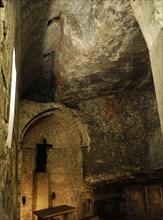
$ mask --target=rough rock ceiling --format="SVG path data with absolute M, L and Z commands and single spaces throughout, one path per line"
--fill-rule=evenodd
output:
M 29 0 L 24 0 L 20 2 L 20 16 L 21 20 L 18 31 L 19 47 L 18 52 L 21 56 L 20 64 L 22 98 L 39 101 L 52 101 L 54 98 L 59 101 L 69 104 L 103 95 L 111 95 L 115 93 L 146 88 L 148 84 L 152 81 L 150 71 L 148 51 L 142 35 L 132 11 L 129 0 L 73 0 L 69 1 L 65 0 L 41 0 L 37 1 Z

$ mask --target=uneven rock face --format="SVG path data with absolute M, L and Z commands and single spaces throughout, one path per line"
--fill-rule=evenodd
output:
M 152 90 L 143 94 L 138 93 L 136 94 L 120 94 L 117 96 L 99 98 L 80 103 L 79 107 L 82 112 L 81 116 L 88 127 L 88 131 L 90 138 L 90 148 L 83 148 L 84 171 L 85 177 L 89 183 L 95 184 L 101 181 L 119 181 L 125 179 L 130 178 L 133 173 L 140 172 L 148 172 L 156 167 L 158 168 L 163 166 L 162 161 L 162 151 L 163 143 L 161 137 L 159 120 L 156 102 L 153 90 Z
M 155 20 L 159 22 L 160 26 L 163 28 L 163 13 L 162 8 L 163 10 L 162 6 L 163 8 L 162 1 L 160 0 L 153 0 L 154 8 L 154 14 Z
M 57 98 L 65 103 L 98 96 L 100 95 L 109 94 L 122 91 L 127 87 L 129 87 L 133 80 L 143 76 L 147 70 L 148 53 L 145 46 L 145 43 L 138 27 L 128 1 L 80 1 L 80 8 L 78 8 L 78 4 L 75 0 L 72 8 L 70 7 L 67 13 L 71 15 L 63 14 L 63 31 L 61 39 L 59 43 L 60 49 L 56 51 L 55 62 L 55 68 L 57 76 Z
M 45 109 L 43 105 L 37 107 L 29 103 L 24 121 L 20 121 L 21 129 L 34 116 L 36 112 L 42 114 L 53 106 L 56 113 L 40 118 L 30 127 L 22 144 L 23 148 L 21 161 L 18 161 L 18 169 L 19 175 L 22 167 L 22 192 L 26 194 L 27 201 L 31 201 L 24 207 L 22 203 L 22 194 L 19 199 L 22 210 L 21 214 L 25 220 L 32 218 L 33 180 L 33 174 L 35 170 L 36 144 L 41 141 L 44 136 L 53 144 L 54 148 L 48 151 L 49 163 L 47 167 L 50 175 L 49 199 L 53 191 L 57 191 L 57 197 L 55 201 L 50 201 L 50 205 L 58 205 L 66 203 L 79 207 L 79 212 L 85 214 L 86 205 L 93 197 L 89 190 L 87 197 L 80 194 L 80 188 L 83 183 L 83 171 L 85 180 L 92 184 L 119 181 L 130 177 L 133 172 L 149 171 L 163 167 L 162 141 L 148 56 L 148 51 L 139 27 L 135 19 L 129 0 L 48 0 L 32 1 L 34 0 L 11 1 L 3 0 L 4 8 L 0 8 L 0 48 L 1 52 L 0 75 L 0 139 L 1 143 L 0 156 L 0 217 L 4 220 L 16 220 L 16 193 L 17 185 L 16 178 L 17 172 L 16 168 L 17 156 L 18 102 L 16 106 L 16 118 L 14 128 L 13 142 L 11 150 L 6 147 L 10 92 L 11 70 L 11 57 L 14 40 L 14 8 L 16 8 L 20 18 L 17 24 L 17 37 L 16 42 L 18 71 L 21 76 L 21 86 L 22 98 L 45 102 L 57 100 L 71 106 L 75 105 L 77 111 L 72 110 L 51 104 Z M 162 20 L 159 15 L 160 1 L 154 0 L 149 12 L 154 8 L 154 22 L 152 22 L 155 31 L 148 32 L 148 20 L 144 14 L 138 22 L 145 20 L 145 28 L 142 28 L 151 56 L 152 69 L 159 85 L 162 85 L 162 79 L 160 73 L 161 53 L 162 52 L 159 39 L 162 39 Z M 150 193 L 150 207 L 156 205 L 152 212 L 154 216 L 160 209 L 160 200 L 156 198 L 159 190 Z M 138 13 L 146 11 L 146 7 L 142 9 L 137 7 L 142 2 L 150 2 L 152 1 L 134 1 L 137 6 L 132 8 Z M 159 95 L 158 107 L 162 106 L 162 94 L 159 89 Z M 78 113 L 82 117 L 83 123 L 78 117 Z M 156 41 L 150 41 L 152 35 Z M 136 198 L 141 198 L 136 191 Z M 81 205 L 84 199 L 85 208 Z
M 28 202 L 28 206 L 21 205 L 21 210 L 20 215 L 22 219 L 31 218 L 33 209 L 32 205 L 33 197 L 33 173 L 35 170 L 36 144 L 41 143 L 43 138 L 46 137 L 48 142 L 53 144 L 53 148 L 48 150 L 48 156 L 47 171 L 49 175 L 49 199 L 52 191 L 56 191 L 57 197 L 54 201 L 49 200 L 49 204 L 58 205 L 65 203 L 78 206 L 80 214 L 84 216 L 85 212 L 83 212 L 87 199 L 82 191 L 74 190 L 74 188 L 85 188 L 82 181 L 94 187 L 110 183 L 124 182 L 127 180 L 133 180 L 137 178 L 136 174 L 148 173 L 152 170 L 163 166 L 160 152 L 163 145 L 160 133 L 160 127 L 155 96 L 152 88 L 144 93 L 133 93 L 126 95 L 126 93 L 111 97 L 107 96 L 81 102 L 75 111 L 58 103 L 49 103 L 45 104 L 26 101 L 22 103 L 20 129 L 24 135 L 24 128 L 26 128 L 24 139 L 22 139 L 22 145 L 23 149 L 21 149 L 22 156 L 19 161 L 23 168 L 19 170 L 21 187 L 21 194 L 25 195 Z M 66 198 L 62 196 L 63 190 L 67 196 Z M 81 195 L 82 199 L 78 200 L 79 194 Z M 50 115 L 46 114 L 49 110 Z M 34 119 L 33 123 L 29 123 Z
M 14 40 L 14 33 L 15 17 L 15 13 L 14 6 L 13 2 L 4 0 L 3 3 L 4 7 L 0 8 L 0 144 L 0 203 L 0 220 L 11 220 L 16 219 L 17 205 L 17 197 L 16 193 L 17 188 L 16 183 L 16 154 L 17 138 L 18 126 L 17 122 L 18 116 L 18 103 L 16 103 L 15 123 L 14 126 L 13 138 L 10 150 L 6 142 L 8 134 L 9 118 L 10 96 L 11 83 L 12 55 Z
M 154 0 L 142 1 L 144 0 L 136 1 L 130 0 L 135 16 L 139 24 L 147 44 L 149 51 L 150 58 L 155 88 L 159 114 L 161 125 L 162 135 L 163 133 L 163 80 L 163 66 L 162 64 L 163 56 L 163 9 L 162 0 Z
M 22 97 L 31 100 L 46 102 L 56 100 L 70 106 L 75 106 L 83 119 L 83 123 L 87 125 L 90 138 L 90 145 L 83 146 L 83 164 L 85 176 L 89 182 L 94 183 L 104 180 L 118 180 L 124 177 L 130 178 L 132 172 L 140 172 L 162 167 L 162 154 L 160 154 L 162 147 L 162 140 L 160 134 L 159 120 L 158 116 L 152 77 L 149 60 L 147 47 L 137 22 L 136 21 L 129 0 L 114 0 L 110 1 L 100 0 L 73 0 L 69 1 L 51 0 L 42 0 L 35 2 L 31 0 L 20 2 L 20 14 L 22 19 L 18 31 L 18 36 L 21 43 L 21 57 L 22 91 Z
M 21 9 L 21 23 L 18 31 L 21 44 L 22 56 L 21 62 L 22 84 L 22 89 L 23 97 L 33 100 L 42 101 L 46 101 L 53 100 L 56 88 L 56 99 L 65 103 L 73 104 L 80 100 L 87 99 L 101 95 L 124 91 L 125 89 L 135 88 L 137 85 L 136 81 L 142 80 L 148 73 L 149 66 L 148 59 L 148 52 L 146 46 L 139 28 L 134 17 L 129 0 L 111 1 L 92 0 L 50 1 L 43 0 L 38 2 L 28 1 L 23 1 L 20 3 Z

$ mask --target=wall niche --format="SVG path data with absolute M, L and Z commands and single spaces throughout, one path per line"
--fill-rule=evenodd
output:
M 20 220 L 35 219 L 32 213 L 35 210 L 37 210 L 51 206 L 68 205 L 76 207 L 80 210 L 80 191 L 83 181 L 82 159 L 81 142 L 81 130 L 79 120 L 71 111 L 64 109 L 59 109 L 54 111 L 51 115 L 45 116 L 40 119 L 35 121 L 32 125 L 30 125 L 25 134 L 22 142 L 21 155 L 21 181 L 20 186 L 21 190 L 21 198 L 25 198 L 25 202 L 21 202 L 20 207 Z M 46 145 L 50 145 L 50 148 L 46 148 L 46 152 L 47 156 L 46 161 L 46 168 L 44 172 L 38 171 L 38 167 L 36 165 L 36 160 L 38 152 L 38 147 L 44 144 L 46 138 Z M 73 219 L 78 220 L 78 214 L 74 214 Z

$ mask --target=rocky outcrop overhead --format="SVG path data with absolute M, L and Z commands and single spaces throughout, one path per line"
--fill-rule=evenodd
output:
M 33 1 L 25 1 L 21 2 L 21 11 L 23 18 L 20 27 L 20 40 L 22 43 L 22 86 L 22 93 L 23 97 L 31 100 L 43 101 L 47 101 L 55 99 L 64 103 L 72 104 L 84 100 L 108 94 L 112 94 L 144 86 L 148 82 L 150 77 L 149 70 L 148 51 L 140 29 L 135 19 L 129 0 L 122 1 L 78 0 L 80 1 L 73 0 L 69 1 L 65 0 L 49 1 L 45 0 L 34 4 Z

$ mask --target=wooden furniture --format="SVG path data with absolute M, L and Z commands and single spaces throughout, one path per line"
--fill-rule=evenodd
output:
M 97 215 L 102 218 L 112 219 L 116 219 L 125 215 L 126 215 L 125 198 L 119 197 L 110 197 L 112 198 L 107 198 L 109 199 L 95 201 L 94 206 L 94 214 Z
M 69 214 L 77 210 L 76 209 L 76 208 L 66 205 L 62 205 L 62 206 L 55 207 L 51 207 L 49 208 L 36 211 L 32 211 L 34 212 L 32 213 L 38 217 L 38 220 L 50 219 L 52 220 L 54 216 L 55 217 L 63 215 L 64 216 L 64 220 L 68 220 Z

